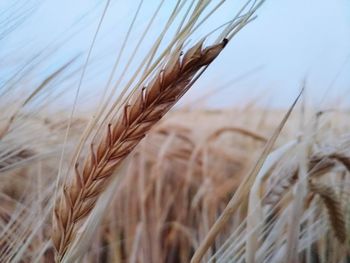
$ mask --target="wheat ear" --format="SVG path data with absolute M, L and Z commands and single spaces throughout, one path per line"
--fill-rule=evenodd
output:
M 125 158 L 135 147 L 151 128 L 182 96 L 190 87 L 201 69 L 211 63 L 223 49 L 227 42 L 226 38 L 222 43 L 202 49 L 202 41 L 187 51 L 183 57 L 178 52 L 169 59 L 164 68 L 153 79 L 148 87 L 143 89 L 138 93 L 133 93 L 129 99 L 129 103 L 124 106 L 123 111 L 116 120 L 116 122 L 108 125 L 106 133 L 98 144 L 96 151 L 91 143 L 91 151 L 84 164 L 82 169 L 75 165 L 75 177 L 70 183 L 63 186 L 63 193 L 57 202 L 54 211 L 52 240 L 57 251 L 57 260 L 61 260 L 75 237 L 79 226 L 84 218 L 88 216 L 94 207 L 100 194 L 104 191 L 114 171 Z
M 341 204 L 341 203 L 337 195 L 334 191 L 332 187 L 325 185 L 321 183 L 317 183 L 310 181 L 309 186 L 310 191 L 320 196 L 327 209 L 331 225 L 335 235 L 339 242 L 343 244 L 346 240 L 346 235 L 345 218 Z

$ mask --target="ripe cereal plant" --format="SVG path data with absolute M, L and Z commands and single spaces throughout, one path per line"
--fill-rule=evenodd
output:
M 116 168 L 134 148 L 156 122 L 160 120 L 163 116 L 181 97 L 189 88 L 195 75 L 201 68 L 210 64 L 222 50 L 226 44 L 226 39 L 222 43 L 202 49 L 202 43 L 197 44 L 193 48 L 186 52 L 181 61 L 178 55 L 173 55 L 173 60 L 170 60 L 165 67 L 151 83 L 148 87 L 133 95 L 115 124 L 109 124 L 105 135 L 96 147 L 96 151 L 91 144 L 91 154 L 87 157 L 82 170 L 76 163 L 76 174 L 73 182 L 64 186 L 64 195 L 63 200 L 55 208 L 55 221 L 53 237 L 54 243 L 60 258 L 62 258 L 76 234 L 75 226 L 81 220 L 87 217 L 96 204 L 98 198 L 104 190 L 109 182 L 109 180 Z
M 289 109 L 273 109 L 248 100 L 233 108 L 216 110 L 204 108 L 191 98 L 192 104 L 174 107 L 203 74 L 210 74 L 207 68 L 215 68 L 232 44 L 237 33 L 256 18 L 255 13 L 265 1 L 246 0 L 240 3 L 232 1 L 188 0 L 150 2 L 139 0 L 129 21 L 118 25 L 126 30 L 124 39 L 119 40 L 117 54 L 107 53 L 114 60 L 105 67 L 100 62 L 97 46 L 105 37 L 104 24 L 117 9 L 113 1 L 106 0 L 94 7 L 98 20 L 94 19 L 91 37 L 86 53 L 74 57 L 62 55 L 59 50 L 69 44 L 70 37 L 89 24 L 83 22 L 23 62 L 15 53 L 21 54 L 21 48 L 8 54 L 1 52 L 0 105 L 0 262 L 32 263 L 71 262 L 94 263 L 100 262 L 161 263 L 299 262 L 304 263 L 326 262 L 335 263 L 348 262 L 350 253 L 350 141 L 348 112 L 333 106 L 331 111 L 326 104 L 315 108 L 307 103 L 302 93 Z M 0 21 L 5 25 L 0 31 L 0 43 L 16 35 L 31 17 L 31 10 L 41 6 L 41 1 L 31 0 L 20 6 L 19 1 L 8 6 L 6 18 L 0 15 Z M 211 23 L 230 2 L 239 9 L 225 22 Z M 92 80 L 108 69 L 106 85 L 97 86 Z M 146 5 L 155 5 L 155 10 L 148 15 Z M 201 102 L 214 93 L 200 95 Z M 153 26 L 165 16 L 165 24 Z M 217 93 L 221 88 L 209 83 Z M 136 31 L 141 20 L 142 32 Z M 91 82 L 92 89 L 83 89 Z
M 183 42 L 193 33 L 189 29 L 197 26 L 195 22 L 203 11 L 205 6 L 204 2 L 199 2 L 189 18 L 189 22 L 184 27 L 175 37 L 177 43 L 175 47 L 166 51 L 160 70 L 156 69 L 153 79 L 149 80 L 149 84 L 138 84 L 119 108 L 119 115 L 105 126 L 107 131 L 96 145 L 96 150 L 92 141 L 90 153 L 86 158 L 81 170 L 79 166 L 79 162 L 75 160 L 74 167 L 75 175 L 62 185 L 63 193 L 59 197 L 54 209 L 53 230 L 52 239 L 57 252 L 57 262 L 77 260 L 76 252 L 72 252 L 79 244 L 77 234 L 84 226 L 82 221 L 88 217 L 96 205 L 98 200 L 110 182 L 113 174 L 122 162 L 146 134 L 181 97 L 186 93 L 203 71 L 220 53 L 234 34 L 249 22 L 256 9 L 261 5 L 262 1 L 253 3 L 245 14 L 235 21 L 229 23 L 223 30 L 224 35 L 219 36 L 219 43 L 203 48 L 204 39 L 196 44 L 182 55 Z M 150 68 L 156 68 L 158 61 Z M 113 114 L 113 107 L 107 116 Z M 159 45 L 156 40 L 155 49 Z M 247 6 L 248 2 L 242 10 Z

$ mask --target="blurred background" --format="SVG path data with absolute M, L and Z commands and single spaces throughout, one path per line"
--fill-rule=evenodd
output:
M 326 102 L 346 106 L 349 101 L 350 81 L 350 2 L 345 0 L 268 0 L 258 12 L 258 18 L 236 36 L 223 53 L 200 79 L 182 101 L 181 106 L 196 100 L 196 105 L 217 108 L 233 107 L 251 101 L 266 106 L 281 108 L 289 105 L 300 89 L 302 81 L 306 80 L 308 102 L 317 105 Z M 40 74 L 35 73 L 29 80 L 34 82 L 68 61 L 78 55 L 76 65 L 82 65 L 85 61 L 99 22 L 108 1 L 94 0 L 60 0 L 39 0 L 19 1 L 5 0 L 0 3 L 2 25 L 0 33 L 0 57 L 6 71 L 0 72 L 0 84 L 4 83 L 17 71 L 29 63 L 41 63 Z M 83 81 L 79 99 L 80 103 L 93 99 L 95 93 L 105 85 L 133 17 L 139 7 L 139 12 L 126 47 L 125 57 L 121 57 L 121 65 L 126 64 L 130 51 L 135 47 L 155 11 L 157 14 L 143 43 L 135 55 L 135 65 L 140 61 L 151 43 L 160 32 L 177 1 L 173 0 L 159 1 L 129 1 L 113 0 L 108 2 L 108 8 L 97 36 Z M 242 1 L 228 1 L 219 12 L 210 19 L 197 33 L 200 37 L 232 18 Z M 78 78 L 62 83 L 69 90 L 76 90 Z M 71 96 L 66 95 L 65 101 L 70 103 Z M 72 67 L 71 72 L 82 69 Z

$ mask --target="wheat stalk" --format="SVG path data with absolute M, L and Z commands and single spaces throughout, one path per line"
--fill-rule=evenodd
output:
M 311 192 L 318 194 L 321 198 L 327 209 L 331 225 L 335 235 L 339 242 L 343 244 L 346 240 L 346 235 L 345 218 L 341 204 L 341 203 L 337 195 L 334 191 L 333 188 L 327 185 L 310 181 L 309 184 L 309 188 Z
M 75 164 L 75 175 L 73 181 L 63 186 L 63 193 L 56 204 L 54 211 L 54 220 L 52 237 L 59 261 L 63 258 L 76 235 L 79 226 L 83 219 L 89 215 L 101 194 L 105 189 L 113 173 L 120 164 L 135 147 L 151 128 L 182 96 L 190 87 L 196 79 L 197 73 L 212 62 L 223 49 L 227 42 L 226 39 L 220 43 L 203 49 L 201 42 L 190 48 L 182 58 L 179 51 L 172 55 L 164 68 L 154 78 L 148 88 L 142 88 L 141 93 L 133 93 L 115 123 L 108 124 L 107 132 L 99 142 L 96 151 L 91 143 L 91 153 L 86 159 L 82 169 L 79 168 L 78 163 Z

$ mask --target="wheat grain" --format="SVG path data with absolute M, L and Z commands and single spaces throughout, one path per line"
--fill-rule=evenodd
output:
M 134 148 L 146 134 L 151 127 L 173 106 L 190 87 L 198 72 L 213 61 L 223 49 L 228 41 L 224 40 L 220 43 L 203 49 L 201 42 L 189 49 L 182 59 L 179 52 L 173 55 L 163 70 L 160 71 L 151 83 L 148 88 L 143 88 L 140 93 L 134 93 L 115 123 L 108 125 L 107 132 L 98 144 L 96 151 L 91 143 L 91 151 L 81 170 L 76 162 L 74 180 L 63 187 L 63 194 L 55 206 L 52 238 L 58 254 L 58 260 L 62 259 L 76 234 L 79 223 L 86 218 L 94 207 L 100 194 L 104 191 L 111 176 L 117 167 Z
M 346 235 L 345 218 L 341 204 L 340 200 L 335 192 L 332 187 L 324 184 L 310 181 L 309 184 L 309 189 L 320 196 L 327 209 L 331 225 L 333 230 L 336 237 L 340 243 L 344 243 L 346 240 Z

